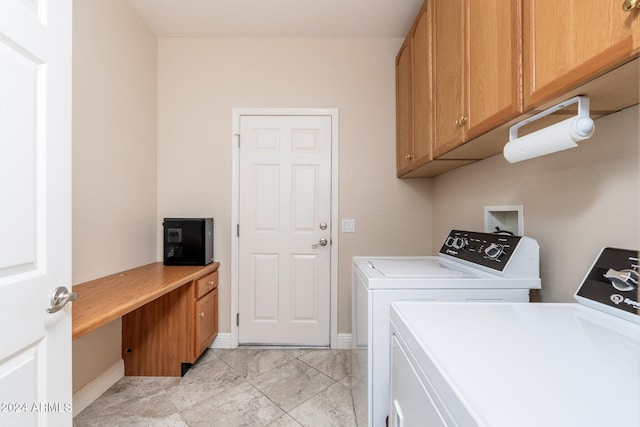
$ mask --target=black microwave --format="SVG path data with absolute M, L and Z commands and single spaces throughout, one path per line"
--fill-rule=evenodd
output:
M 163 224 L 164 232 L 164 265 L 206 265 L 212 263 L 214 258 L 213 248 L 214 224 L 213 218 L 164 218 Z

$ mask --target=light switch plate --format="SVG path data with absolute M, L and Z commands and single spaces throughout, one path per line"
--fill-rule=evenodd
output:
M 351 232 L 351 233 L 355 232 L 355 219 L 342 219 L 342 232 Z

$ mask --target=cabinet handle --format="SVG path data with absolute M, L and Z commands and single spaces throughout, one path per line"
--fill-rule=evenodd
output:
M 215 284 L 213 280 L 212 280 L 208 282 L 209 287 L 210 286 L 214 286 L 214 284 Z
M 404 156 L 405 159 L 410 160 L 414 157 L 413 156 L 412 154 L 408 154 Z
M 463 126 L 467 121 L 469 119 L 466 117 L 462 116 L 460 117 L 454 121 L 454 126 L 457 127 Z
M 204 312 L 200 312 L 199 315 L 199 317 L 203 318 L 205 317 L 205 313 Z
M 636 8 L 640 8 L 640 0 L 624 0 L 623 4 L 622 6 L 623 10 L 628 12 Z

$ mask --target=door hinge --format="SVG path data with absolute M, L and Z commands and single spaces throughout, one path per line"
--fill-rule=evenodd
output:
M 237 224 L 237 237 L 239 237 L 239 224 Z
M 236 326 L 239 326 L 239 313 L 237 313 L 236 316 Z
M 240 147 L 240 141 L 241 137 L 239 133 L 236 133 L 235 135 L 237 138 L 237 146 Z

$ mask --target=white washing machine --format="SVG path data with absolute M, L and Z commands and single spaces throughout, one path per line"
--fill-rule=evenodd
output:
M 479 302 L 529 302 L 529 289 L 539 289 L 541 285 L 539 275 L 539 246 L 535 240 L 527 237 L 452 230 L 445 240 L 437 256 L 413 257 L 354 257 L 352 263 L 352 392 L 358 426 L 385 426 L 388 413 L 389 385 L 389 311 L 391 302 L 407 300 Z
M 420 425 L 438 426 L 493 427 L 599 427 L 603 426 L 640 427 L 640 293 L 638 289 L 639 251 L 605 248 L 600 254 L 575 295 L 579 303 L 481 304 L 402 302 L 391 304 L 391 367 L 390 426 L 401 427 Z

